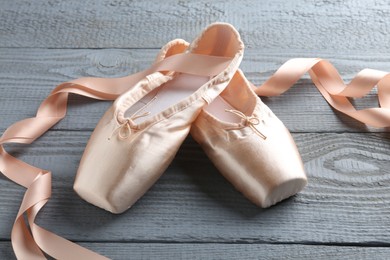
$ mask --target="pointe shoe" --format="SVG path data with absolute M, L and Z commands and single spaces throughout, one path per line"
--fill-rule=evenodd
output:
M 307 183 L 307 179 L 299 153 L 292 137 L 284 125 L 253 91 L 252 86 L 238 69 L 235 75 L 227 87 L 212 103 L 205 107 L 191 127 L 191 135 L 198 142 L 219 171 L 234 185 L 236 189 L 244 194 L 247 198 L 260 207 L 266 208 L 295 194 L 303 189 Z
M 133 205 L 157 180 L 166 169 L 176 154 L 179 147 L 188 134 L 192 123 L 205 105 L 209 104 L 223 91 L 237 70 L 242 59 L 244 46 L 237 31 L 231 25 L 220 23 L 209 25 L 202 33 L 189 47 L 184 58 L 175 60 L 176 72 L 168 72 L 164 69 L 159 72 L 151 73 L 118 98 L 103 116 L 90 138 L 81 160 L 74 184 L 74 190 L 85 200 L 97 206 L 114 213 L 119 213 L 123 212 Z M 158 59 L 170 64 L 169 57 L 175 59 L 177 53 L 183 52 L 184 42 L 174 42 L 164 48 Z M 221 68 L 220 63 L 225 65 Z

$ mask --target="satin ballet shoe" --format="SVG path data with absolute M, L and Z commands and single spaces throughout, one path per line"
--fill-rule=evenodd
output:
M 185 42 L 174 42 L 164 48 L 158 56 L 158 62 L 145 72 L 146 76 L 134 86 L 129 86 L 129 90 L 117 98 L 113 104 L 104 115 L 96 127 L 89 140 L 80 163 L 73 189 L 85 200 L 97 206 L 114 213 L 122 213 L 130 207 L 155 183 L 168 166 L 177 152 L 179 147 L 190 131 L 191 124 L 196 118 L 204 106 L 211 103 L 225 88 L 237 70 L 242 59 L 244 46 L 237 31 L 229 24 L 217 23 L 209 26 L 190 45 L 184 54 L 175 54 L 183 52 Z M 112 82 L 114 87 L 120 80 L 106 80 L 103 82 Z M 126 83 L 125 78 L 120 84 Z
M 299 153 L 291 135 L 284 125 L 253 91 L 252 86 L 238 69 L 235 75 L 225 90 L 210 104 L 203 109 L 191 128 L 191 135 L 200 145 L 219 171 L 234 185 L 236 189 L 244 194 L 247 198 L 260 207 L 266 208 L 295 194 L 303 189 L 307 183 L 307 179 Z

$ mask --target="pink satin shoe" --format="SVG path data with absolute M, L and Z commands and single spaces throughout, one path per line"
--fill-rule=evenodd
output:
M 166 169 L 176 154 L 179 147 L 190 131 L 191 124 L 196 118 L 204 106 L 212 102 L 226 87 L 235 74 L 242 59 L 244 46 L 237 31 L 231 25 L 220 23 L 209 25 L 202 33 L 189 47 L 185 54 L 174 55 L 184 51 L 185 43 L 180 41 L 174 41 L 164 47 L 158 57 L 156 71 L 166 71 L 150 73 L 133 87 L 118 98 L 101 119 L 89 140 L 80 164 L 74 185 L 75 191 L 85 200 L 99 207 L 115 213 L 121 213 L 130 207 L 150 188 Z
M 203 109 L 196 121 L 192 124 L 191 135 L 202 147 L 210 159 L 222 174 L 241 192 L 252 202 L 261 207 L 268 207 L 295 194 L 303 189 L 307 183 L 307 179 L 299 153 L 292 137 L 284 125 L 260 99 L 254 92 L 251 85 L 240 70 L 238 70 L 226 89 L 210 104 Z

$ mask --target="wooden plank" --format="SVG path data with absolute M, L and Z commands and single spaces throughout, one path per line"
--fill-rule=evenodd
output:
M 355 133 L 333 134 L 293 134 L 302 155 L 309 178 L 309 185 L 295 197 L 268 209 L 260 209 L 249 202 L 232 187 L 215 169 L 194 141 L 190 139 L 186 140 L 174 161 L 160 180 L 133 208 L 121 215 L 114 215 L 90 205 L 78 198 L 72 190 L 72 184 L 79 160 L 89 135 L 87 131 L 56 131 L 49 133 L 27 149 L 23 149 L 19 146 L 11 147 L 11 151 L 24 160 L 40 167 L 53 170 L 53 197 L 38 218 L 39 224 L 63 236 L 77 241 L 168 242 L 207 243 L 258 243 L 351 244 L 389 245 L 390 241 L 390 152 L 390 137 L 388 133 L 378 133 L 362 134 Z M 0 240 L 8 239 L 13 221 L 23 194 L 23 189 L 0 177 L 0 189 L 2 193 L 0 200 L 0 212 Z
M 390 248 L 382 247 L 361 247 L 339 246 L 286 245 L 258 244 L 190 244 L 186 243 L 182 244 L 178 243 L 171 244 L 157 243 L 82 243 L 80 244 L 108 257 L 119 260 L 136 259 L 221 259 L 227 260 L 232 259 L 316 259 L 322 260 L 334 259 L 338 259 L 342 260 L 347 259 L 387 259 L 390 254 Z M 14 255 L 10 246 L 10 242 L 0 242 L 0 255 L 1 259 L 13 259 Z
M 191 138 L 187 139 L 175 160 L 161 179 L 130 211 L 118 216 L 103 211 L 82 201 L 72 190 L 72 184 L 79 160 L 91 131 L 109 104 L 72 96 L 70 100 L 69 116 L 35 144 L 25 150 L 23 146 L 7 146 L 19 157 L 41 167 L 53 170 L 53 198 L 38 217 L 38 223 L 57 233 L 114 259 L 245 259 L 254 258 L 277 259 L 291 258 L 308 259 L 387 259 L 389 255 L 390 207 L 390 135 L 387 129 L 369 128 L 332 111 L 306 77 L 284 96 L 263 99 L 294 134 L 309 176 L 309 186 L 298 195 L 269 209 L 258 209 L 237 192 L 218 172 Z M 344 80 L 350 80 L 363 66 L 390 71 L 389 55 L 385 53 L 390 37 L 387 19 L 390 9 L 386 0 L 366 1 L 323 1 L 310 3 L 304 0 L 289 2 L 278 0 L 248 1 L 239 4 L 234 0 L 216 1 L 148 1 L 94 0 L 44 1 L 38 4 L 27 0 L 3 0 L 0 4 L 0 133 L 13 122 L 34 115 L 39 104 L 58 83 L 81 76 L 121 76 L 146 68 L 153 59 L 159 47 L 174 38 L 180 37 L 190 40 L 210 22 L 225 21 L 233 23 L 240 32 L 248 48 L 242 66 L 249 79 L 258 84 L 264 81 L 288 58 L 317 56 L 329 59 L 339 68 Z M 14 259 L 10 243 L 10 230 L 24 190 L 0 176 L 0 259 Z M 368 98 L 357 102 L 358 107 L 377 106 L 373 92 Z
M 116 77 L 127 75 L 146 68 L 153 60 L 158 51 L 142 49 L 138 50 L 119 50 L 115 49 L 99 50 L 74 50 L 16 49 L 2 48 L 0 52 L 0 130 L 2 131 L 9 125 L 18 120 L 33 116 L 40 103 L 56 85 L 62 82 L 83 76 Z M 332 110 L 316 89 L 306 75 L 295 87 L 280 97 L 267 98 L 263 99 L 292 132 L 341 132 L 388 131 L 385 129 L 370 129 L 350 118 Z M 69 114 L 63 121 L 54 127 L 54 129 L 71 130 L 87 129 L 92 130 L 104 112 L 109 107 L 109 102 L 94 101 L 84 98 L 72 96 L 70 100 Z M 280 65 L 289 58 L 302 56 L 302 53 L 270 53 L 252 49 L 247 51 L 242 67 L 248 78 L 258 85 L 272 75 Z M 324 58 L 330 59 L 340 71 L 346 81 L 350 80 L 363 66 L 378 69 L 390 71 L 389 55 L 384 54 L 377 56 L 371 54 L 358 56 L 348 55 L 339 56 L 325 55 Z M 377 106 L 375 95 L 371 94 L 366 98 L 356 103 L 359 108 Z
M 238 28 L 248 46 L 280 51 L 285 50 L 299 50 L 315 54 L 319 50 L 340 53 L 357 51 L 361 52 L 370 51 L 380 54 L 389 47 L 390 34 L 386 21 L 390 8 L 386 0 L 376 0 L 374 4 L 366 1 L 334 1 L 310 2 L 303 0 L 288 2 L 281 0 L 248 1 L 238 4 L 235 0 L 215 1 L 202 0 L 197 2 L 169 0 L 162 2 L 157 0 L 151 1 L 88 0 L 84 1 L 47 1 L 37 4 L 27 0 L 2 0 L 0 8 L 0 28 L 1 36 L 0 47 L 38 47 L 61 48 L 104 48 L 109 47 L 122 48 L 137 47 L 155 48 L 174 38 L 192 39 L 196 35 L 208 24 L 215 21 L 223 21 L 232 23 Z

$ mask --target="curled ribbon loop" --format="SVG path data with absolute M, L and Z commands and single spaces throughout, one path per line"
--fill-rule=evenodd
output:
M 305 73 L 309 73 L 313 82 L 322 95 L 333 108 L 361 122 L 374 127 L 390 127 L 390 74 L 386 72 L 369 69 L 365 69 L 358 73 L 349 84 L 345 84 L 334 66 L 328 61 L 317 58 L 295 58 L 287 61 L 263 84 L 259 87 L 253 86 L 255 93 L 261 96 L 276 96 L 282 94 L 294 85 Z M 378 101 L 380 107 L 376 107 L 358 110 L 354 107 L 349 98 L 360 98 L 368 94 L 377 85 Z
M 248 116 L 241 112 L 241 111 L 229 109 L 225 109 L 226 112 L 229 112 L 234 114 L 240 117 L 244 120 L 244 126 L 248 126 L 249 127 L 258 135 L 263 139 L 265 140 L 267 137 L 254 126 L 260 124 L 260 119 L 255 116 Z

